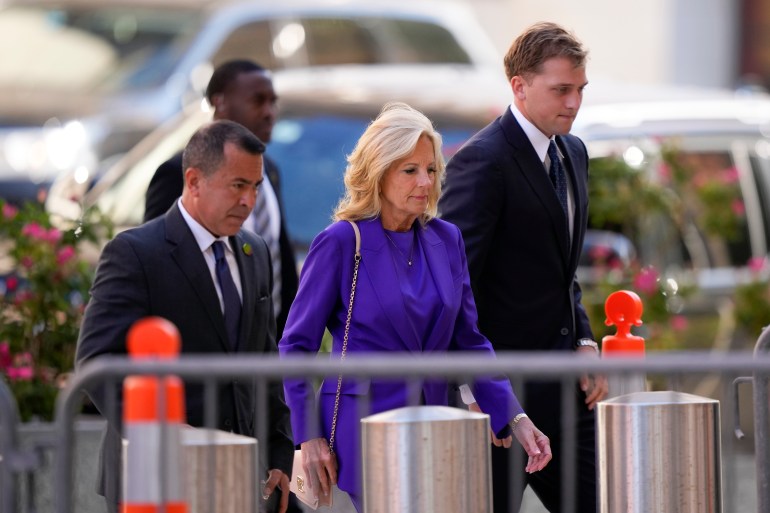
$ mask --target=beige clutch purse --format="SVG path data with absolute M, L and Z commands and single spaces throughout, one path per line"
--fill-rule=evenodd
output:
M 294 493 L 298 499 L 314 511 L 321 506 L 331 507 L 333 502 L 331 493 L 328 497 L 323 497 L 318 488 L 310 488 L 310 484 L 304 474 L 301 450 L 295 450 L 290 487 L 290 491 Z

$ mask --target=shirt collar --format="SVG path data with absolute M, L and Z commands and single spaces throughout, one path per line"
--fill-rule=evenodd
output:
M 548 149 L 550 142 L 553 139 L 547 137 L 520 112 L 514 103 L 511 103 L 510 110 L 519 124 L 535 150 L 541 162 L 545 162 Z
M 178 205 L 181 213 L 184 219 L 191 231 L 201 251 L 204 252 L 210 248 L 213 243 L 217 240 L 223 241 L 228 251 L 232 251 L 228 237 L 214 237 L 209 231 L 193 218 L 185 208 L 180 198 L 178 201 Z

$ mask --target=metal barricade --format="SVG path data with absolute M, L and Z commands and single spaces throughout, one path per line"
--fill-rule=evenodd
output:
M 728 378 L 747 373 L 770 375 L 770 359 L 755 357 L 749 353 L 732 354 L 678 353 L 650 354 L 646 360 L 633 359 L 590 360 L 576 358 L 569 354 L 500 354 L 496 360 L 466 355 L 443 355 L 437 358 L 429 355 L 379 355 L 375 358 L 351 357 L 345 362 L 318 359 L 314 357 L 286 360 L 256 356 L 240 356 L 236 359 L 225 357 L 187 356 L 176 362 L 130 362 L 125 358 L 105 357 L 92 362 L 75 375 L 67 390 L 60 395 L 57 405 L 57 445 L 55 477 L 56 511 L 62 513 L 72 512 L 70 496 L 72 474 L 73 438 L 72 423 L 77 405 L 77 390 L 83 387 L 107 382 L 118 383 L 123 376 L 130 374 L 175 374 L 186 380 L 197 380 L 205 383 L 207 393 L 213 401 L 217 378 L 237 379 L 258 378 L 261 404 L 265 404 L 267 382 L 288 377 L 311 379 L 341 374 L 354 377 L 404 379 L 416 382 L 437 377 L 449 378 L 457 382 L 471 381 L 475 377 L 505 375 L 510 377 L 516 386 L 529 379 L 561 381 L 565 389 L 572 387 L 576 377 L 584 373 L 615 374 L 637 372 L 666 377 L 665 388 L 676 389 L 691 373 L 719 373 Z M 565 446 L 562 461 L 552 461 L 552 465 L 562 465 L 564 497 L 575 497 L 575 469 L 570 463 L 575 453 L 575 437 L 564 436 Z M 266 415 L 256 417 L 258 439 L 267 440 Z M 566 499 L 564 512 L 574 511 L 574 501 Z M 757 470 L 757 476 L 767 475 L 768 468 Z M 725 385 L 722 396 L 728 397 L 729 385 Z M 767 466 L 767 461 L 757 459 L 757 464 Z M 265 448 L 260 444 L 260 451 L 263 455 Z
M 754 376 L 754 399 L 755 447 L 758 511 L 765 512 L 770 512 L 770 376 L 767 372 L 755 371 Z M 758 339 L 755 350 L 755 355 L 757 359 L 770 357 L 770 329 L 765 329 Z
M 0 380 L 0 513 L 16 513 L 18 509 L 19 490 L 24 489 L 23 497 L 25 509 L 30 513 L 34 512 L 35 471 L 42 466 L 41 447 L 48 444 L 43 443 L 26 448 L 22 447 L 19 442 L 19 435 L 20 419 L 17 405 L 9 389 L 5 383 Z
M 19 422 L 18 408 L 10 391 L 5 383 L 0 380 L 0 511 L 4 513 L 15 511 L 16 501 L 16 484 L 14 459 L 17 446 L 17 430 Z
M 745 436 L 740 426 L 738 385 L 746 383 L 753 383 L 753 388 L 754 437 L 758 512 L 770 512 L 770 373 L 763 371 L 755 371 L 752 377 L 740 377 L 733 380 L 734 392 L 733 398 L 735 409 L 735 435 L 739 440 Z M 758 338 L 754 352 L 755 359 L 765 359 L 770 358 L 770 329 L 765 328 Z
M 747 491 L 744 482 L 736 480 L 736 458 L 731 458 L 733 443 L 728 435 L 722 441 L 726 456 L 723 460 L 725 510 L 734 510 L 729 500 L 736 497 L 742 500 L 756 498 L 756 511 L 769 512 L 770 455 L 768 385 L 770 358 L 767 354 L 770 333 L 766 332 L 759 339 L 755 353 L 667 353 L 649 354 L 645 360 L 596 360 L 578 359 L 569 354 L 500 354 L 496 360 L 465 355 L 443 355 L 437 358 L 426 355 L 378 355 L 375 359 L 352 358 L 347 362 L 310 358 L 287 361 L 257 356 L 222 357 L 190 356 L 175 362 L 131 362 L 126 358 L 106 357 L 93 361 L 76 374 L 57 400 L 56 424 L 46 431 L 48 437 L 22 447 L 18 439 L 20 428 L 16 406 L 7 387 L 0 382 L 0 513 L 33 512 L 31 477 L 53 454 L 52 482 L 36 483 L 43 486 L 54 484 L 47 502 L 52 509 L 40 509 L 40 513 L 73 511 L 75 424 L 82 402 L 80 390 L 89 385 L 110 389 L 119 387 L 124 376 L 131 374 L 175 374 L 186 380 L 196 380 L 204 384 L 204 393 L 215 408 L 217 379 L 254 378 L 258 380 L 258 403 L 265 408 L 268 382 L 288 377 L 312 379 L 343 373 L 348 376 L 398 378 L 419 382 L 433 377 L 444 377 L 460 382 L 483 376 L 508 375 L 516 387 L 530 379 L 561 381 L 567 390 L 578 376 L 586 372 L 613 375 L 637 371 L 664 380 L 656 382 L 659 389 L 680 390 L 692 374 L 721 374 L 723 383 L 745 374 L 754 376 L 755 442 L 756 467 L 751 470 L 745 468 L 746 457 L 740 460 L 740 468 L 751 482 L 756 477 L 756 489 Z M 570 462 L 575 453 L 574 439 L 566 433 L 562 461 L 553 460 L 552 465 L 562 465 L 564 497 L 575 497 L 575 469 Z M 267 415 L 256 415 L 256 437 L 267 441 Z M 722 407 L 726 423 L 734 421 L 731 407 Z M 729 383 L 723 385 L 719 396 L 723 401 L 730 396 Z M 207 424 L 213 426 L 217 414 L 207 411 Z M 574 505 L 565 500 L 565 512 L 574 511 Z M 48 451 L 45 462 L 41 461 L 41 447 Z M 20 492 L 27 485 L 24 501 L 20 501 Z M 568 401 L 564 405 L 567 418 L 570 414 Z M 266 448 L 258 445 L 263 460 Z M 95 454 L 89 454 L 92 464 L 96 464 Z M 77 513 L 91 513 L 79 508 Z M 93 482 L 85 485 L 93 490 Z

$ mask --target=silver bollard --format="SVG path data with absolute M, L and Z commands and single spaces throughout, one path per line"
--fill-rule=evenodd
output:
M 600 512 L 605 513 L 722 513 L 719 401 L 679 392 L 664 391 L 635 393 L 600 402 L 597 411 L 597 439 L 599 471 Z
M 196 428 L 184 425 L 179 433 L 184 473 L 182 477 L 186 499 L 187 513 L 199 513 L 213 511 L 220 513 L 253 512 L 258 503 L 261 509 L 264 505 L 258 502 L 257 491 L 262 492 L 257 471 L 258 451 L 258 441 L 254 438 L 214 429 Z M 127 456 L 128 441 L 124 439 L 122 443 L 124 469 Z M 158 457 L 154 453 L 147 458 Z
M 420 513 L 431 512 L 454 513 L 489 513 L 492 509 L 491 462 L 488 415 L 442 406 L 419 406 L 401 408 L 362 418 L 363 474 L 364 512 L 369 513 Z
M 258 464 L 258 443 L 255 438 L 214 429 L 185 427 L 182 433 L 182 443 L 184 450 L 187 506 L 187 513 L 203 513 L 213 511 L 220 513 L 232 513 L 255 512 L 262 488 L 259 483 Z

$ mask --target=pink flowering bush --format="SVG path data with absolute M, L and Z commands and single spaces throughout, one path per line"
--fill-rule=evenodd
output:
M 617 331 L 605 325 L 604 303 L 610 294 L 619 290 L 630 290 L 638 294 L 644 306 L 643 325 L 634 329 L 634 334 L 645 337 L 647 348 L 651 350 L 675 349 L 688 327 L 687 319 L 677 313 L 683 300 L 695 290 L 677 284 L 671 285 L 658 268 L 638 259 L 622 262 L 610 247 L 594 246 L 591 251 L 590 258 L 592 275 L 589 283 L 583 281 L 583 304 L 587 308 L 593 331 L 598 340 Z M 675 168 L 664 161 L 664 168 L 659 170 L 663 181 L 652 180 L 647 170 L 634 168 L 626 164 L 622 157 L 610 157 L 591 160 L 589 227 L 621 233 L 634 242 L 640 239 L 642 221 L 649 218 L 667 220 L 662 222 L 678 223 L 682 217 L 682 196 L 670 185 L 671 171 Z M 660 244 L 664 246 L 672 241 L 662 240 Z M 673 159 L 675 152 L 664 156 Z
M 740 236 L 742 226 L 745 222 L 745 210 L 740 189 L 738 169 L 722 155 L 706 153 L 690 154 L 680 153 L 674 144 L 663 145 L 661 157 L 668 169 L 668 179 L 663 183 L 679 195 L 687 207 L 680 212 L 680 217 L 696 219 L 707 235 L 718 237 L 728 241 L 734 240 Z
M 590 228 L 623 234 L 644 251 L 641 262 L 607 262 L 602 266 L 592 268 L 591 283 L 584 287 L 584 303 L 590 311 L 591 321 L 597 337 L 608 332 L 604 324 L 604 302 L 609 293 L 625 288 L 635 291 L 644 302 L 643 326 L 638 330 L 652 348 L 702 347 L 704 342 L 710 342 L 725 321 L 710 312 L 697 311 L 697 300 L 686 318 L 679 313 L 685 309 L 685 297 L 696 294 L 697 271 L 708 266 L 719 267 L 736 266 L 735 261 L 748 247 L 748 226 L 741 188 L 739 171 L 729 154 L 707 148 L 680 148 L 677 138 L 661 138 L 655 141 L 655 150 L 645 152 L 645 160 L 636 167 L 628 165 L 621 154 L 603 156 L 591 160 L 589 224 Z M 770 270 L 766 264 L 756 264 L 748 279 L 734 290 L 733 302 L 737 331 L 731 335 L 739 343 L 745 335 L 755 339 L 764 324 L 770 324 Z M 667 255 L 674 255 L 669 269 L 654 268 L 650 264 L 666 265 Z M 593 251 L 591 262 L 601 261 L 600 251 Z M 678 284 L 666 278 L 668 273 L 681 279 Z
M 643 336 L 646 341 L 646 347 L 650 350 L 675 349 L 682 333 L 688 329 L 688 322 L 686 318 L 678 314 L 672 304 L 680 304 L 683 298 L 690 294 L 693 290 L 674 289 L 661 277 L 659 271 L 652 265 L 642 266 L 636 260 L 626 267 L 620 267 L 611 259 L 604 264 L 599 260 L 594 260 L 595 269 L 601 278 L 590 287 L 585 287 L 583 302 L 588 311 L 593 331 L 598 340 L 607 335 L 616 334 L 616 327 L 604 325 L 605 318 L 604 303 L 610 294 L 619 290 L 629 290 L 635 292 L 642 301 L 644 309 L 642 317 L 643 321 L 642 327 L 633 329 L 635 335 Z
M 56 394 L 72 367 L 78 331 L 94 269 L 79 255 L 88 244 L 97 245 L 102 237 L 111 237 L 111 227 L 97 211 L 89 211 L 75 225 L 62 228 L 54 226 L 40 203 L 29 203 L 20 209 L 0 199 L 0 374 L 13 390 L 23 421 L 32 418 L 51 419 Z

